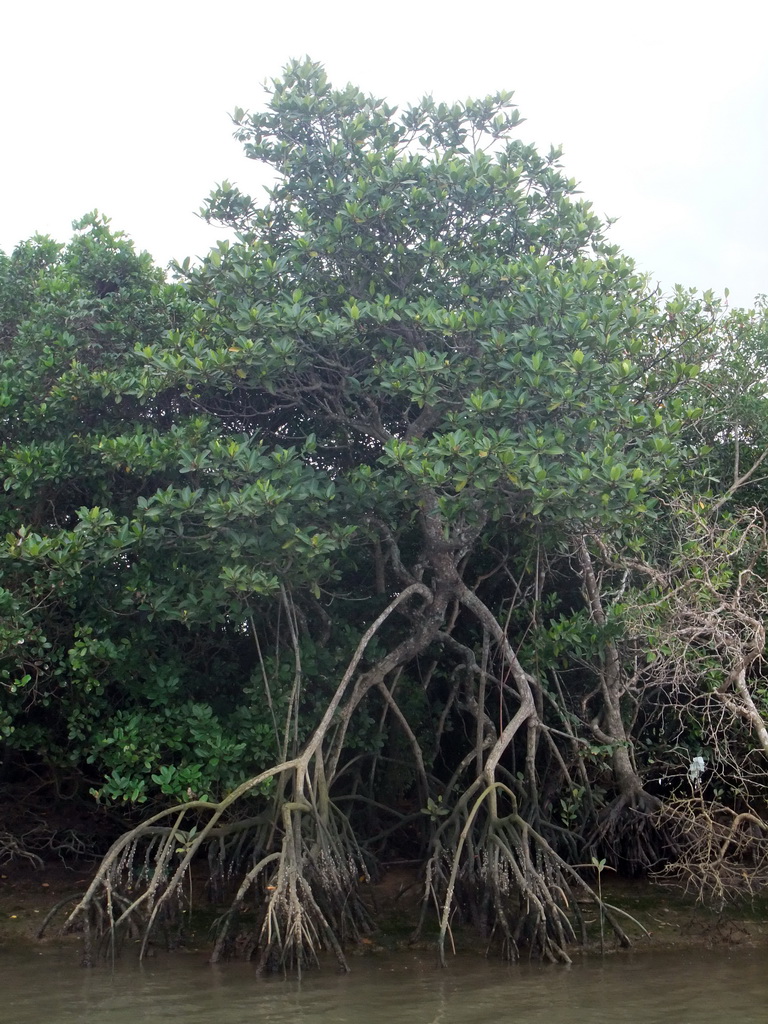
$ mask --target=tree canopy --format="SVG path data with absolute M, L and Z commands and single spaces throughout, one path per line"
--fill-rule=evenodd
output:
M 108 801 L 150 805 L 154 813 L 115 846 L 73 919 L 89 912 L 105 886 L 119 887 L 133 850 L 148 843 L 159 859 L 145 898 L 125 904 L 124 919 L 169 906 L 180 874 L 203 845 L 245 876 L 219 934 L 216 956 L 226 949 L 245 895 L 255 890 L 261 910 L 250 950 L 297 966 L 367 926 L 359 886 L 389 849 L 423 860 L 425 901 L 439 906 L 441 952 L 454 907 L 497 936 L 510 957 L 521 948 L 562 960 L 579 927 L 568 892 L 587 888 L 574 866 L 595 854 L 628 871 L 665 867 L 685 875 L 698 852 L 683 840 L 692 817 L 706 839 L 706 821 L 691 802 L 693 757 L 720 764 L 714 829 L 729 812 L 753 815 L 757 758 L 768 753 L 760 685 L 765 533 L 759 508 L 748 512 L 764 444 L 757 355 L 764 332 L 758 313 L 723 316 L 715 297 L 678 291 L 665 300 L 615 246 L 553 151 L 544 156 L 518 139 L 519 112 L 506 93 L 449 106 L 427 99 L 401 112 L 353 87 L 333 89 L 319 64 L 288 64 L 261 113 L 234 112 L 235 138 L 275 175 L 264 203 L 226 182 L 211 194 L 202 213 L 236 232 L 198 264 L 182 263 L 172 284 L 99 215 L 85 217 L 67 247 L 36 238 L 0 262 L 3 521 L 0 726 L 14 767 L 42 763 Z M 186 831 L 168 882 L 160 884 L 182 823 Z M 727 402 L 724 381 L 752 381 Z M 722 339 L 751 338 L 750 351 Z

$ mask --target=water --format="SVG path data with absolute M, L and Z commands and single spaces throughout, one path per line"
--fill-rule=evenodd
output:
M 732 947 L 714 951 L 637 953 L 589 959 L 571 966 L 511 965 L 464 955 L 451 961 L 444 971 L 430 954 L 391 954 L 353 960 L 353 973 L 339 976 L 330 968 L 308 973 L 301 982 L 279 976 L 256 980 L 252 964 L 207 965 L 200 954 L 165 955 L 140 965 L 126 957 L 111 967 L 78 968 L 74 950 L 0 954 L 0 1021 L 9 1024 L 132 1024 L 173 1021 L 196 1024 L 422 1024 L 658 1024 L 764 1024 L 768 1019 L 768 949 L 744 950 Z

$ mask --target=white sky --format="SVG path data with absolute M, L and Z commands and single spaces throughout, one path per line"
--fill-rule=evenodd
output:
M 520 135 L 541 145 L 564 144 L 565 166 L 600 213 L 619 217 L 611 236 L 668 290 L 675 283 L 730 292 L 733 305 L 749 305 L 757 293 L 768 292 L 768 5 L 762 0 L 538 0 L 460 0 L 385 0 L 294 0 L 283 5 L 263 0 L 133 0 L 129 4 L 106 0 L 28 0 L 23 4 L 6 2 L 0 25 L 0 248 L 7 250 L 37 230 L 65 241 L 72 220 L 97 207 L 163 264 L 172 258 L 203 254 L 216 240 L 218 232 L 194 216 L 213 184 L 227 178 L 251 190 L 259 172 L 231 138 L 229 114 L 236 105 L 258 109 L 264 96 L 261 85 L 292 57 L 309 56 L 324 63 L 332 81 L 340 86 L 350 81 L 397 104 L 416 101 L 425 91 L 446 102 L 510 88 L 526 120 Z

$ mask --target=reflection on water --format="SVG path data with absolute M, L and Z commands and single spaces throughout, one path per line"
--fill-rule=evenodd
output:
M 487 1024 L 510 1021 L 539 1024 L 764 1024 L 768 1019 L 768 950 L 725 949 L 716 951 L 624 954 L 592 959 L 569 967 L 505 964 L 467 955 L 454 959 L 444 971 L 430 955 L 405 953 L 356 960 L 351 975 L 337 975 L 330 969 L 308 973 L 301 983 L 278 976 L 255 981 L 252 964 L 207 965 L 200 954 L 165 955 L 141 965 L 124 958 L 112 969 L 107 965 L 88 970 L 77 968 L 74 951 L 18 955 L 0 951 L 0 1020 L 13 1024 L 134 1024 L 169 1021 L 214 1024 L 405 1024 Z

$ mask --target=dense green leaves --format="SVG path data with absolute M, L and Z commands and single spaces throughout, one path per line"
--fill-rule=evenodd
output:
M 713 474 L 703 462 L 702 430 L 711 448 L 723 441 L 713 378 L 737 361 L 752 383 L 738 403 L 739 429 L 756 453 L 763 425 L 757 367 L 763 328 L 734 314 L 727 329 L 754 342 L 749 357 L 732 348 L 713 361 L 719 313 L 713 299 L 679 292 L 664 302 L 615 246 L 553 151 L 543 156 L 517 138 L 518 113 L 508 93 L 450 106 L 428 99 L 400 112 L 354 88 L 333 89 L 319 65 L 294 61 L 272 87 L 264 112 L 235 111 L 235 132 L 248 157 L 268 165 L 274 179 L 264 204 L 226 182 L 209 197 L 203 215 L 237 231 L 196 266 L 185 260 L 173 284 L 95 213 L 82 221 L 67 247 L 37 238 L 0 262 L 0 477 L 2 483 L 0 726 L 19 763 L 37 756 L 84 779 L 103 799 L 135 801 L 219 794 L 300 744 L 319 718 L 361 635 L 389 597 L 416 580 L 435 593 L 433 623 L 407 613 L 368 646 L 365 665 L 380 662 L 407 637 L 427 637 L 416 656 L 397 664 L 406 722 L 430 752 L 433 779 L 469 762 L 457 737 L 476 729 L 480 746 L 517 706 L 503 677 L 486 720 L 475 665 L 494 678 L 488 635 L 466 611 L 469 590 L 532 668 L 542 725 L 554 725 L 560 767 L 575 773 L 585 742 L 594 747 L 595 776 L 626 746 L 619 697 L 612 712 L 587 706 L 625 626 L 623 602 L 587 598 L 589 577 L 575 553 L 591 551 L 605 587 L 630 586 L 631 559 L 668 558 L 675 542 L 665 512 L 681 489 L 706 494 Z M 372 696 L 344 738 L 343 749 L 379 756 L 394 740 Z M 551 808 L 576 806 L 553 791 L 546 794 Z M 400 792 L 411 794 L 415 769 L 409 767 Z M 562 672 L 570 695 L 553 697 Z M 521 752 L 509 749 L 511 778 Z

